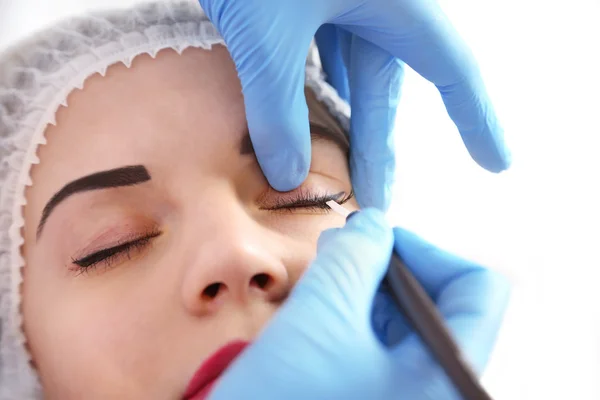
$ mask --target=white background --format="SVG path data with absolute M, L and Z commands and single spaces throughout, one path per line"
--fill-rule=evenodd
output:
M 414 230 L 441 246 L 500 270 L 509 276 L 515 284 L 512 305 L 484 381 L 497 399 L 600 399 L 600 258 L 598 254 L 600 235 L 600 0 L 547 1 L 483 0 L 447 1 L 441 3 L 477 56 L 488 86 L 505 127 L 514 158 L 513 166 L 508 172 L 496 175 L 482 171 L 469 157 L 434 88 L 410 70 L 407 75 L 397 121 L 397 140 L 399 173 L 392 216 L 395 222 Z M 130 4 L 132 0 L 77 1 L 73 0 L 0 0 L 0 48 L 33 29 L 37 29 L 58 17 L 98 4 L 106 6 Z

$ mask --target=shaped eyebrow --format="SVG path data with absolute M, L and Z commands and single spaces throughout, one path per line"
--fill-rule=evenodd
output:
M 79 178 L 67 184 L 55 194 L 52 197 L 45 206 L 37 230 L 37 238 L 39 239 L 47 220 L 55 208 L 62 202 L 72 195 L 88 191 L 115 188 L 135 185 L 149 181 L 151 178 L 145 166 L 141 165 L 127 166 L 95 173 Z

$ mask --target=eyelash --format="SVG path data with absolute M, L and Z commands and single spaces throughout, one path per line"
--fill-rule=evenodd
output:
M 334 194 L 320 194 L 300 189 L 292 195 L 294 197 L 278 198 L 275 203 L 267 207 L 261 207 L 260 210 L 277 211 L 285 211 L 292 212 L 295 210 L 301 209 L 313 211 L 323 211 L 327 212 L 331 211 L 330 207 L 325 203 L 328 201 L 333 200 L 341 204 L 345 203 L 355 196 L 352 190 L 350 193 L 341 192 Z
M 140 251 L 145 249 L 151 242 L 155 238 L 162 234 L 158 231 L 152 231 L 140 237 L 128 238 L 119 243 L 114 246 L 100 250 L 89 255 L 76 259 L 72 259 L 72 263 L 75 264 L 79 274 L 87 272 L 103 264 L 105 268 L 109 268 L 124 257 L 131 259 L 132 255 L 132 251 Z M 261 207 L 260 210 L 292 212 L 300 209 L 316 211 L 330 211 L 327 201 L 334 200 L 341 204 L 346 202 L 354 196 L 353 190 L 348 194 L 342 192 L 335 194 L 318 194 L 307 191 L 300 190 L 290 199 L 279 199 L 272 205 L 268 207 Z
M 152 231 L 140 237 L 123 239 L 122 242 L 108 248 L 103 249 L 78 259 L 72 259 L 72 263 L 76 265 L 80 273 L 87 272 L 91 269 L 95 268 L 102 264 L 107 268 L 111 267 L 114 263 L 119 261 L 124 256 L 131 260 L 133 250 L 141 251 L 146 248 L 154 238 L 160 236 L 161 232 L 156 231 Z

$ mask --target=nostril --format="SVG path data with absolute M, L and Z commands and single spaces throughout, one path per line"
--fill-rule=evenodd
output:
M 261 274 L 257 274 L 252 278 L 251 283 L 251 285 L 257 286 L 259 288 L 264 290 L 270 287 L 273 281 L 273 280 L 269 275 L 264 273 L 259 273 Z
M 221 283 L 213 283 L 205 288 L 202 293 L 202 297 L 206 299 L 214 299 L 222 288 L 223 284 Z

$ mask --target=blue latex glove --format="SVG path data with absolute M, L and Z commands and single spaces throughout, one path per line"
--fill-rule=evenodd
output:
M 510 156 L 504 143 L 503 134 L 472 54 L 434 0 L 200 0 L 201 5 L 224 38 L 235 62 L 242 83 L 250 134 L 260 164 L 271 186 L 280 191 L 292 190 L 301 184 L 307 175 L 311 158 L 308 113 L 303 90 L 305 60 L 311 40 L 320 26 L 326 23 L 316 36 L 325 70 L 331 82 L 346 99 L 350 98 L 352 111 L 351 132 L 351 161 L 353 185 L 360 205 L 386 209 L 389 205 L 394 174 L 394 146 L 392 132 L 403 76 L 403 61 L 438 87 L 450 116 L 455 123 L 470 154 L 480 165 L 491 171 L 500 172 L 510 165 Z
M 351 218 L 344 228 L 325 232 L 319 240 L 317 258 L 296 286 L 288 299 L 257 340 L 241 354 L 221 378 L 210 398 L 214 400 L 249 399 L 361 399 L 379 400 L 402 399 L 456 399 L 460 398 L 448 379 L 418 338 L 407 326 L 387 294 L 377 291 L 387 268 L 394 241 L 396 250 L 433 298 L 475 370 L 480 373 L 488 360 L 507 304 L 509 290 L 506 280 L 499 275 L 433 247 L 413 234 L 398 228 L 392 232 L 381 213 L 373 209 L 368 209 Z M 388 347 L 382 343 L 395 343 Z

